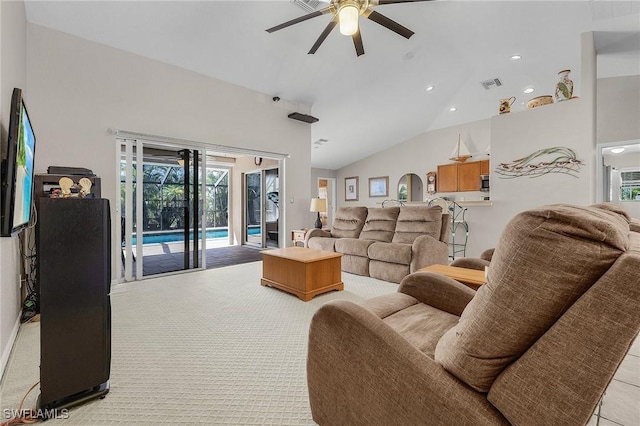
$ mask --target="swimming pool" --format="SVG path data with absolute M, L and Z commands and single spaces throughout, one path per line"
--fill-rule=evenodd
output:
M 152 232 L 143 234 L 143 244 L 163 243 L 172 242 L 183 241 L 183 231 L 166 231 L 162 232 Z M 224 238 L 228 237 L 228 228 L 222 229 L 212 229 L 206 231 L 206 239 L 219 238 Z M 249 232 L 250 235 L 260 235 L 260 227 L 250 227 Z M 134 234 L 132 238 L 132 244 L 136 246 L 137 240 Z M 193 234 L 191 231 L 189 239 L 193 241 Z M 198 233 L 200 240 L 202 237 L 202 232 Z

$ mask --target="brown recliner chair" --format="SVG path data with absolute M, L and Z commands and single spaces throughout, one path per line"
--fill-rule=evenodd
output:
M 640 234 L 630 230 L 629 218 L 610 204 L 583 207 L 563 205 L 546 206 L 519 214 L 507 225 L 494 251 L 487 283 L 476 292 L 444 276 L 424 272 L 411 274 L 404 279 L 396 293 L 371 299 L 359 305 L 346 301 L 331 301 L 317 311 L 310 326 L 307 366 L 308 389 L 313 419 L 321 425 L 349 424 L 508 425 L 585 425 L 640 329 Z

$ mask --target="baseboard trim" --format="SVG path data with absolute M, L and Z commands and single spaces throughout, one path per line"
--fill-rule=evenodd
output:
M 0 359 L 0 382 L 4 376 L 5 370 L 12 350 L 16 340 L 20 325 L 21 311 L 20 314 L 17 316 L 15 324 L 10 336 L 7 346 L 3 349 L 2 355 Z

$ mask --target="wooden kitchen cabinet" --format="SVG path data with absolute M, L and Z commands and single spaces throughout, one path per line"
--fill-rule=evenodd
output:
M 463 163 L 458 165 L 458 177 L 457 181 L 458 185 L 458 191 L 480 191 L 480 181 L 481 167 L 480 162 L 469 162 L 467 163 Z
M 481 171 L 479 172 L 483 175 L 487 175 L 490 173 L 489 164 L 489 160 L 482 160 L 484 161 L 480 161 Z
M 458 164 L 454 164 L 440 165 L 437 166 L 437 192 L 453 192 L 457 191 L 458 183 L 458 172 L 457 168 Z
M 437 168 L 437 192 L 452 192 L 479 191 L 481 186 L 480 179 L 480 174 L 489 174 L 489 160 L 477 161 L 458 164 L 456 163 L 452 164 L 440 165 Z

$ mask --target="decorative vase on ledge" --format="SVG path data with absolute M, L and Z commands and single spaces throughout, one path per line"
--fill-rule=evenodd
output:
M 561 79 L 556 85 L 555 90 L 555 98 L 557 102 L 567 100 L 572 98 L 573 92 L 573 82 L 568 77 L 571 70 L 563 70 L 558 73 Z

